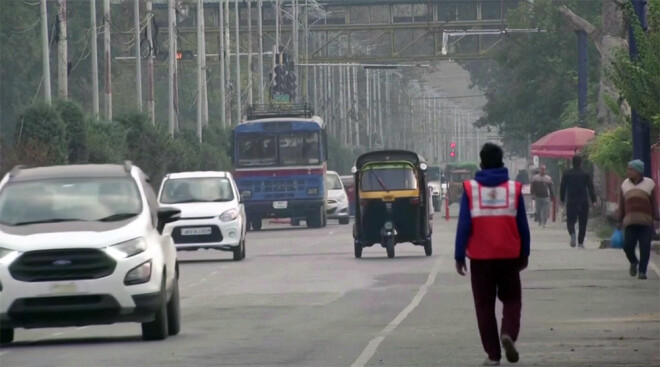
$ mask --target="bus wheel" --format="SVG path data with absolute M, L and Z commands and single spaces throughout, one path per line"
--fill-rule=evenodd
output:
M 323 216 L 321 212 L 321 210 L 317 211 L 319 212 L 309 214 L 306 219 L 307 226 L 310 228 L 319 228 L 323 227 Z

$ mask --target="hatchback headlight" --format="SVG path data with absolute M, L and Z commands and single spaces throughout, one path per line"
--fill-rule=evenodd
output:
M 17 251 L 10 249 L 2 247 L 0 247 L 0 260 L 1 260 L 7 256 Z
M 235 209 L 230 209 L 226 211 L 220 216 L 220 220 L 224 222 L 232 221 L 236 219 L 238 216 L 238 211 Z
M 152 261 L 150 260 L 143 263 L 134 268 L 128 272 L 125 278 L 124 283 L 126 285 L 132 285 L 145 283 L 149 281 L 150 279 L 152 267 Z
M 144 238 L 140 237 L 108 247 L 107 252 L 117 259 L 121 259 L 131 257 L 140 253 L 144 252 L 147 248 L 147 244 Z

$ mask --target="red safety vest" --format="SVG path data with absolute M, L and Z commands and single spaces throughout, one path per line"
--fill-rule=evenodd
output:
M 465 191 L 468 197 L 471 216 L 471 233 L 467 247 L 467 256 L 471 259 L 501 259 L 518 258 L 521 253 L 521 240 L 516 221 L 518 202 L 522 189 L 522 184 L 514 181 L 508 181 L 494 187 L 483 186 L 474 180 L 468 180 L 463 183 Z

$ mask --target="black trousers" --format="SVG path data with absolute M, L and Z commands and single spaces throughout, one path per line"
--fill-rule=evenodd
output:
M 653 228 L 650 226 L 636 225 L 631 225 L 625 228 L 625 237 L 624 250 L 627 257 L 631 264 L 639 264 L 639 272 L 645 274 L 646 274 L 648 264 L 650 259 L 651 243 L 653 232 Z M 638 242 L 639 244 L 640 257 L 638 261 L 635 251 Z
M 483 347 L 489 358 L 498 362 L 501 358 L 500 335 L 505 334 L 509 335 L 513 341 L 517 340 L 520 329 L 521 309 L 522 305 L 521 300 L 520 259 L 507 259 L 505 260 L 470 260 L 472 290 L 475 304 L 478 326 Z M 497 297 L 503 303 L 503 314 L 500 332 L 498 328 L 495 310 Z
M 568 202 L 566 208 L 567 222 L 567 226 L 568 232 L 571 236 L 575 234 L 575 227 L 576 221 L 578 224 L 578 244 L 583 244 L 586 234 L 586 230 L 589 213 L 589 204 L 587 200 L 583 202 Z

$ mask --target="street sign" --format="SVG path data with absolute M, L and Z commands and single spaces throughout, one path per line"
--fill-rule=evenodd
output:
M 287 94 L 276 93 L 273 97 L 274 102 L 289 103 L 290 101 L 290 96 Z
M 540 163 L 539 158 L 538 154 L 537 156 L 536 154 L 533 158 L 533 164 L 534 168 L 538 168 Z

